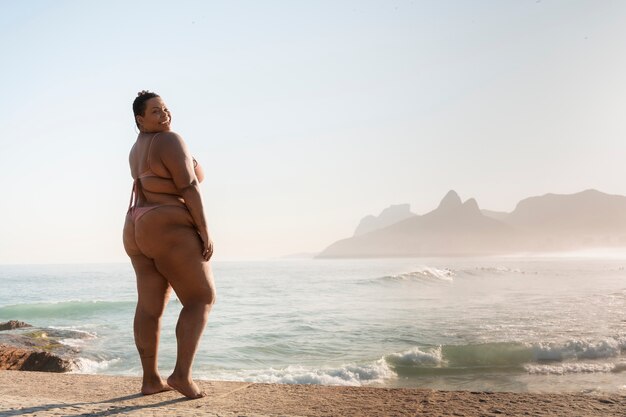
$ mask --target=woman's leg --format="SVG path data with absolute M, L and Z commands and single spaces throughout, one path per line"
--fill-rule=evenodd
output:
M 183 307 L 180 313 L 176 328 L 177 346 L 177 358 L 175 368 L 168 380 L 169 384 L 187 397 L 198 398 L 203 395 L 192 379 L 192 364 L 211 309 L 215 301 L 215 292 L 210 264 L 202 261 L 201 248 L 194 245 L 193 249 L 177 247 L 167 259 L 160 259 L 156 261 L 157 267 L 168 279 Z
M 146 395 L 152 394 L 170 389 L 160 376 L 158 370 L 158 347 L 160 332 L 160 320 L 170 295 L 171 289 L 167 281 L 156 269 L 153 261 L 142 253 L 136 241 L 136 228 L 132 217 L 127 213 L 123 233 L 123 243 L 127 254 L 130 258 L 136 275 L 138 295 L 138 301 L 135 314 L 134 325 L 134 334 L 136 346 L 138 350 L 143 370 L 143 379 L 141 392 Z
M 136 346 L 138 350 L 143 370 L 143 380 L 141 392 L 146 395 L 168 390 L 168 385 L 161 379 L 158 369 L 158 346 L 160 335 L 161 318 L 171 293 L 171 289 L 167 281 L 156 269 L 152 260 L 143 255 L 132 255 L 130 258 L 136 273 L 137 281 L 138 299 L 134 321 L 134 334 Z
M 152 258 L 157 269 L 172 287 L 183 307 L 176 327 L 177 343 L 177 359 L 175 368 L 167 383 L 186 396 L 192 398 L 204 396 L 192 379 L 192 366 L 201 336 L 208 320 L 208 315 L 215 301 L 215 287 L 210 265 L 202 259 L 202 244 L 188 211 L 179 207 L 163 206 L 146 213 L 138 222 L 137 241 L 143 253 Z

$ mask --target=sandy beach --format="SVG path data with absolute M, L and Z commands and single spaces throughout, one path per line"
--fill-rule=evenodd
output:
M 201 387 L 209 396 L 198 400 L 188 400 L 175 392 L 166 392 L 150 396 L 142 396 L 139 392 L 140 378 L 131 377 L 14 371 L 0 371 L 0 416 L 76 416 L 80 415 L 99 416 L 119 415 L 130 416 L 369 416 L 497 416 L 624 416 L 626 412 L 626 395 L 535 394 L 437 391 L 420 389 L 394 389 L 359 387 L 342 387 L 311 385 L 287 385 L 234 382 L 198 381 Z

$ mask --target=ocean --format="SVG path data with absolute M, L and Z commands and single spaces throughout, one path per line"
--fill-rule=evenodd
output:
M 535 392 L 626 392 L 626 258 L 487 257 L 481 258 L 363 259 L 344 260 L 288 259 L 241 262 L 213 262 L 218 296 L 194 363 L 194 377 L 200 379 L 282 383 L 427 388 L 449 390 Z M 21 320 L 61 336 L 62 343 L 80 350 L 76 372 L 117 375 L 141 375 L 141 369 L 133 338 L 132 326 L 136 297 L 134 274 L 130 263 L 112 264 L 32 265 L 0 265 L 0 321 Z M 163 318 L 159 363 L 163 375 L 168 376 L 175 362 L 175 324 L 181 305 L 173 296 Z

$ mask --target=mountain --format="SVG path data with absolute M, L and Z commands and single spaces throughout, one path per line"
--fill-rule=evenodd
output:
M 626 196 L 610 195 L 591 189 L 568 195 L 549 194 L 525 199 L 519 202 L 514 211 L 503 220 L 513 226 L 525 230 L 534 237 L 535 244 L 533 249 L 544 250 L 568 250 L 601 247 L 626 246 Z
M 448 256 L 472 254 L 476 255 L 493 253 L 493 247 L 502 251 L 507 249 L 507 237 L 515 235 L 516 231 L 509 225 L 483 215 L 474 199 L 463 202 L 455 191 L 449 191 L 436 209 L 424 215 L 411 217 L 381 229 L 335 242 L 320 253 L 317 257 L 382 257 L 405 256 Z
M 381 212 L 378 217 L 370 215 L 362 219 L 354 232 L 354 236 L 362 235 L 378 229 L 381 229 L 408 218 L 416 216 L 414 213 L 410 212 L 410 204 L 402 204 L 398 205 L 392 205 Z
M 546 233 L 563 233 L 568 234 L 581 232 L 594 234 L 611 233 L 616 230 L 626 230 L 626 196 L 610 195 L 591 189 L 574 194 L 566 195 L 548 194 L 538 197 L 530 197 L 519 202 L 513 212 L 504 221 L 517 226 L 529 228 Z
M 449 191 L 435 210 L 420 216 L 415 215 L 386 226 L 333 243 L 317 256 L 322 258 L 337 257 L 451 256 L 503 254 L 518 252 L 573 250 L 593 247 L 626 246 L 626 197 L 606 194 L 595 190 L 587 190 L 579 193 L 567 195 L 549 194 L 525 199 L 519 202 L 513 212 L 507 213 L 485 210 L 481 211 L 475 199 L 468 199 L 464 203 L 455 191 Z

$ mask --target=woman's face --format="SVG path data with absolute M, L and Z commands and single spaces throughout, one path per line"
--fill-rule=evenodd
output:
M 135 116 L 142 132 L 150 133 L 157 132 L 170 131 L 171 115 L 169 111 L 161 97 L 155 97 L 146 101 L 146 108 L 143 116 L 141 115 Z

